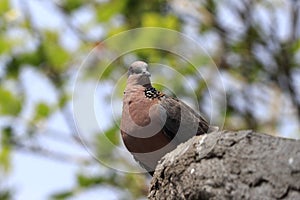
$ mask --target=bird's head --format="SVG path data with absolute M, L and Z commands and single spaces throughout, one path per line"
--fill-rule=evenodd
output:
M 136 61 L 134 62 L 130 65 L 130 66 L 128 70 L 128 78 L 131 75 L 139 75 L 146 76 L 150 77 L 151 76 L 148 70 L 148 64 L 142 61 Z
M 151 85 L 149 76 L 150 77 L 151 76 L 150 72 L 148 70 L 148 64 L 142 61 L 134 61 L 130 66 L 128 70 L 128 83 L 142 85 L 144 86 Z

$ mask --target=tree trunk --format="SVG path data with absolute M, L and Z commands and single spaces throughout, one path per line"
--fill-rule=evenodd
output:
M 194 137 L 188 141 L 180 145 L 173 151 L 163 157 L 157 167 L 153 178 L 151 182 L 150 192 L 148 196 L 149 199 L 256 199 L 300 199 L 300 141 L 276 137 L 251 131 L 241 131 L 237 132 L 229 131 L 222 131 Z

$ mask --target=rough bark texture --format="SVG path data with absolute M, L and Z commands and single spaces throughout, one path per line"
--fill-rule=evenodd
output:
M 161 159 L 151 182 L 150 192 L 148 198 L 151 199 L 256 199 L 300 199 L 300 141 L 275 137 L 250 131 L 244 131 L 234 132 L 225 131 L 212 133 L 202 136 L 196 136 L 181 145 Z

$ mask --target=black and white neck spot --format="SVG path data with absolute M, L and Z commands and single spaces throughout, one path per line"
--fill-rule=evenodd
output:
M 146 97 L 152 100 L 156 98 L 160 99 L 160 98 L 164 96 L 164 94 L 157 90 L 153 87 L 150 87 L 146 88 L 144 92 Z

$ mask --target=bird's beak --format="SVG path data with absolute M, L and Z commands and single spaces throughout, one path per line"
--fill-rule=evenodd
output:
M 146 71 L 143 71 L 143 75 L 147 75 L 145 76 L 150 77 L 151 76 L 150 72 Z

